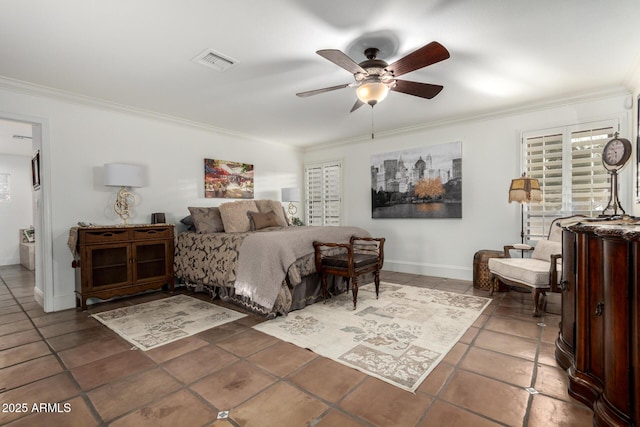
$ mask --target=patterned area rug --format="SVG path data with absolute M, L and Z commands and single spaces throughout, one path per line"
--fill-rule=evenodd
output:
M 333 297 L 325 303 L 320 302 L 290 314 L 256 325 L 255 329 L 310 350 L 413 393 L 425 378 L 445 356 L 490 303 L 491 299 L 430 289 L 381 282 L 379 300 L 375 299 L 375 286 L 371 284 L 359 288 L 357 310 L 352 311 L 352 295 L 344 293 Z
M 117 333 L 126 340 L 140 349 L 146 351 L 214 327 L 245 317 L 246 315 L 194 298 L 184 295 L 178 295 L 169 298 L 117 309 L 91 315 L 96 319 Z

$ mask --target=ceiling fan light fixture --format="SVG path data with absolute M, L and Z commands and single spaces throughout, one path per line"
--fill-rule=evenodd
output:
M 364 83 L 357 88 L 356 93 L 359 100 L 369 105 L 373 106 L 385 99 L 389 91 L 389 87 L 385 84 L 379 81 L 370 81 Z

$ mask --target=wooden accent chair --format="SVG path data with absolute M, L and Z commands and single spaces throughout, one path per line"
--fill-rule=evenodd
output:
M 506 285 L 529 289 L 531 290 L 534 316 L 539 316 L 540 312 L 539 307 L 542 303 L 547 291 L 559 292 L 559 288 L 562 257 L 562 232 L 561 225 L 573 222 L 579 222 L 585 216 L 578 215 L 569 217 L 553 219 L 549 229 L 548 238 L 539 240 L 535 247 L 524 245 L 504 245 L 504 258 L 492 258 L 488 260 L 491 283 L 490 294 L 497 290 L 501 282 Z M 511 258 L 511 250 L 526 251 L 532 251 L 530 258 Z
M 358 278 L 365 273 L 373 273 L 377 299 L 379 293 L 380 271 L 383 265 L 384 257 L 383 249 L 385 238 L 376 238 L 352 236 L 349 243 L 332 243 L 315 241 L 314 244 L 316 269 L 321 278 L 323 297 L 326 301 L 328 296 L 326 279 L 328 274 L 336 275 L 347 278 L 347 291 L 350 280 L 352 284 L 353 302 L 353 310 L 357 308 Z M 342 248 L 337 255 L 335 248 Z

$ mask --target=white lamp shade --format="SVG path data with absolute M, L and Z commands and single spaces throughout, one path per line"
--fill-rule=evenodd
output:
M 300 189 L 295 187 L 290 187 L 292 188 L 282 188 L 281 191 L 281 197 L 283 202 L 299 202 L 300 200 Z
M 144 186 L 144 170 L 143 166 L 118 163 L 104 164 L 104 186 L 131 187 L 140 187 Z
M 373 81 L 369 82 L 366 82 L 359 86 L 356 91 L 357 96 L 361 101 L 370 105 L 374 105 L 380 102 L 385 99 L 389 91 L 389 87 L 385 84 L 378 81 Z

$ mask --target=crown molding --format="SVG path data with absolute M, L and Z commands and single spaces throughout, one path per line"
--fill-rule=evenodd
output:
M 121 112 L 159 121 L 168 122 L 179 125 L 241 138 L 256 142 L 272 144 L 287 148 L 296 151 L 301 151 L 302 148 L 279 142 L 255 137 L 255 136 L 190 120 L 179 117 L 143 109 L 127 105 L 49 87 L 6 77 L 0 75 L 0 88 L 23 94 L 46 97 L 60 101 L 100 108 L 112 111 Z

